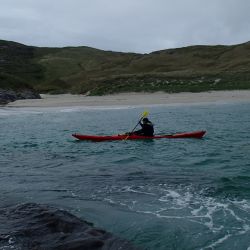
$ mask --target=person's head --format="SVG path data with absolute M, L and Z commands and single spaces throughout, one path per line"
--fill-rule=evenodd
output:
M 142 120 L 145 125 L 148 121 L 149 123 L 149 119 L 147 118 L 143 118 L 143 120 Z

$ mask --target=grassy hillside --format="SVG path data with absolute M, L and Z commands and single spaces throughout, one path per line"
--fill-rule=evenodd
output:
M 231 46 L 196 46 L 158 51 L 148 54 L 124 53 L 105 51 L 87 47 L 43 48 L 33 47 L 11 42 L 0 40 L 0 89 L 2 85 L 17 85 L 28 84 L 40 92 L 59 93 L 71 92 L 74 93 L 88 93 L 94 95 L 131 91 L 165 91 L 169 92 L 218 90 L 227 89 L 250 89 L 250 42 L 243 44 Z

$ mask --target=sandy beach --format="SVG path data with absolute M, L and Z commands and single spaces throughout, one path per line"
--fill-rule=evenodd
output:
M 42 99 L 33 99 L 19 100 L 8 104 L 7 107 L 63 107 L 84 106 L 88 107 L 97 106 L 124 106 L 131 105 L 135 106 L 138 105 L 177 104 L 213 103 L 234 102 L 250 102 L 250 90 L 236 90 L 234 91 L 216 91 L 196 93 L 178 93 L 170 94 L 161 92 L 153 93 L 124 93 L 111 95 L 101 96 L 95 96 L 73 95 L 69 94 L 53 95 L 41 95 Z

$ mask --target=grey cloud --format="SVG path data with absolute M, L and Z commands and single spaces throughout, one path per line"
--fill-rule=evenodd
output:
M 85 45 L 102 49 L 121 51 L 148 52 L 155 50 L 198 44 L 231 44 L 244 42 L 250 40 L 250 0 L 244 0 L 162 0 L 93 0 L 89 1 L 83 0 L 15 0 L 1 0 L 0 17 L 0 39 L 12 40 L 28 44 L 40 46 L 76 46 Z

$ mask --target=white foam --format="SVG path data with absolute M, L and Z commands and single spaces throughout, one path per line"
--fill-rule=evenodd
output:
M 86 111 L 111 110 L 134 109 L 135 107 L 126 105 L 127 106 L 84 106 L 64 107 L 22 107 L 18 108 L 10 107 L 0 108 L 0 116 L 20 115 L 29 114 L 53 113 L 63 113 L 82 112 Z
M 200 213 L 204 208 L 203 204 L 202 206 L 201 206 L 197 209 L 192 210 L 191 213 L 193 216 L 199 216 Z
M 112 199 L 108 198 L 104 198 L 104 200 L 112 204 L 116 204 L 115 203 Z
M 212 248 L 213 249 L 218 246 L 218 245 L 222 243 L 230 237 L 232 236 L 229 234 L 227 235 L 226 235 L 223 237 L 217 240 L 217 241 L 206 247 L 203 249 L 211 249 Z
M 18 109 L 7 108 L 5 109 L 0 109 L 0 116 L 6 116 L 19 115 L 34 114 L 40 114 L 43 112 L 36 110 L 38 111 L 34 110 Z
M 125 192 L 129 192 L 142 194 L 151 195 L 156 195 L 153 193 L 145 192 L 133 189 L 132 187 L 128 186 L 127 186 L 124 191 Z
M 110 203 L 124 207 L 134 212 L 156 217 L 165 220 L 173 220 L 184 221 L 202 226 L 203 226 L 205 231 L 210 231 L 213 236 L 210 240 L 215 239 L 217 240 L 205 248 L 214 248 L 218 245 L 223 244 L 226 240 L 232 236 L 236 236 L 243 235 L 250 231 L 249 208 L 249 202 L 246 200 L 236 201 L 228 199 L 209 197 L 203 194 L 201 189 L 198 193 L 192 186 L 184 187 L 183 186 L 172 188 L 164 184 L 160 184 L 154 187 L 150 186 L 126 186 L 122 187 L 114 186 L 107 188 L 108 192 L 108 199 L 103 198 Z M 132 193 L 137 193 L 137 196 L 130 194 Z M 221 238 L 215 238 L 219 236 Z

